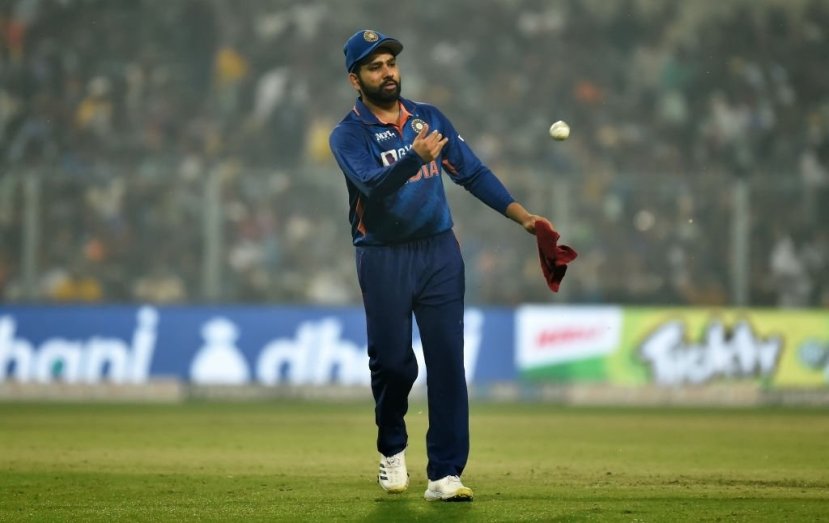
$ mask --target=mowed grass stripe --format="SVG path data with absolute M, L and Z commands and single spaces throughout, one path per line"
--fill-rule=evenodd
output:
M 377 488 L 372 404 L 277 401 L 244 403 L 194 402 L 176 405 L 0 403 L 0 521 L 157 521 L 161 520 L 352 521 L 460 520 L 482 521 L 829 521 L 829 415 L 822 409 L 567 408 L 546 404 L 472 404 L 472 453 L 464 480 L 476 490 L 475 503 L 460 505 L 424 502 L 426 406 L 415 402 L 408 414 L 410 445 L 407 455 L 412 479 L 409 493 L 388 497 Z

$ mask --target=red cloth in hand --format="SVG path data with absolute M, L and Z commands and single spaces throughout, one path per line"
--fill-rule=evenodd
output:
M 560 235 L 553 229 L 549 223 L 542 221 L 537 221 L 535 225 L 535 231 L 542 272 L 549 288 L 554 292 L 558 292 L 562 280 L 567 270 L 567 264 L 576 259 L 577 253 L 574 249 L 566 245 L 557 245 Z

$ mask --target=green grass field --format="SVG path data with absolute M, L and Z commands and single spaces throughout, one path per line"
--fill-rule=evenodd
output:
M 425 482 L 425 406 L 413 403 L 409 413 L 411 489 L 404 495 L 388 496 L 376 486 L 373 415 L 371 404 L 271 401 L 246 403 L 192 402 L 177 405 L 0 403 L 0 521 L 171 521 L 194 520 L 273 521 L 721 521 L 829 521 L 829 413 L 824 409 L 760 409 L 568 408 L 543 404 L 472 404 L 472 454 L 463 480 L 476 491 L 472 504 L 428 503 L 422 499 Z

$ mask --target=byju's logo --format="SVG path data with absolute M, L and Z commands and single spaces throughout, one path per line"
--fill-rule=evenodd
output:
M 404 156 L 411 147 L 411 145 L 407 145 L 406 147 L 397 149 L 393 149 L 381 152 L 380 154 L 383 166 L 387 167 L 393 164 L 397 161 Z

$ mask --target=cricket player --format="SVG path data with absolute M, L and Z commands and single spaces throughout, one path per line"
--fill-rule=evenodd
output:
M 510 218 L 534 235 L 536 222 L 545 218 L 529 213 L 477 157 L 441 111 L 434 106 L 401 98 L 401 77 L 396 58 L 403 48 L 400 41 L 372 30 L 360 30 L 343 45 L 348 79 L 358 96 L 354 106 L 330 134 L 330 147 L 345 177 L 349 197 L 351 232 L 356 251 L 356 267 L 366 315 L 369 363 L 380 454 L 378 483 L 388 493 L 403 493 L 410 485 L 405 458 L 408 437 L 404 417 L 408 408 L 408 396 L 419 371 L 412 347 L 412 314 L 420 330 L 427 373 L 429 427 L 426 437 L 428 458 L 426 500 L 472 501 L 474 492 L 460 481 L 469 455 L 468 397 L 463 362 L 464 265 L 443 186 L 442 171 L 494 210 Z

